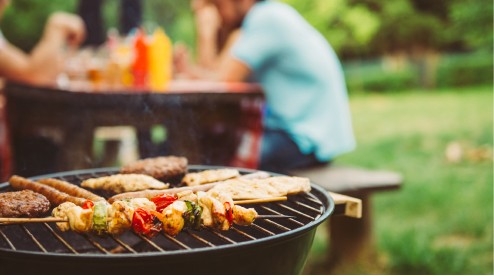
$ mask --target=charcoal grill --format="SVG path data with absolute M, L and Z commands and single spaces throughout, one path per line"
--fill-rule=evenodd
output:
M 335 206 L 333 200 L 324 189 L 312 183 L 311 193 L 289 196 L 287 201 L 258 204 L 244 207 L 254 207 L 260 215 L 290 215 L 296 218 L 259 219 L 249 226 L 233 226 L 229 231 L 219 231 L 211 229 L 191 230 L 184 230 L 174 237 L 161 233 L 151 239 L 129 231 L 117 236 L 98 236 L 94 234 L 81 234 L 59 231 L 54 223 L 37 223 L 0 226 L 0 272 L 11 274 L 241 274 L 301 274 L 311 247 L 317 226 L 327 219 L 333 212 Z M 88 178 L 109 175 L 118 172 L 118 168 L 102 168 L 98 169 L 79 170 L 40 176 L 30 178 L 34 180 L 49 177 L 61 179 L 76 184 Z M 215 166 L 189 165 L 190 172 L 220 168 Z M 0 192 L 11 190 L 9 183 L 2 183 L 0 187 Z M 253 170 L 238 169 L 242 174 L 253 173 Z

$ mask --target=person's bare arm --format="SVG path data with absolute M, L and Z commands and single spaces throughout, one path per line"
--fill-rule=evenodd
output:
M 65 48 L 79 45 L 84 37 L 84 23 L 80 18 L 74 15 L 60 12 L 52 15 L 47 22 L 42 37 L 30 54 L 26 54 L 19 49 L 8 43 L 0 50 L 0 75 L 7 79 L 39 84 L 44 84 L 53 83 L 62 69 Z
M 222 63 L 217 72 L 215 78 L 217 81 L 232 82 L 239 82 L 246 81 L 250 74 L 251 74 L 251 70 L 248 65 L 232 56 L 233 55 L 229 55 L 222 60 Z
M 192 63 L 189 52 L 185 45 L 178 45 L 175 49 L 175 72 L 181 77 L 192 79 L 199 79 L 225 81 L 242 81 L 246 79 L 250 72 L 250 70 L 246 65 L 232 57 L 230 51 L 233 44 L 238 38 L 240 34 L 240 29 L 233 30 L 228 36 L 227 40 L 219 53 L 218 50 L 218 32 L 221 25 L 221 20 L 216 7 L 203 0 L 192 0 L 192 8 L 195 12 L 196 26 L 198 34 L 198 48 L 197 63 Z
M 177 51 L 176 69 L 181 75 L 191 79 L 200 79 L 230 82 L 238 82 L 245 81 L 251 73 L 251 69 L 246 64 L 232 56 L 230 51 L 231 47 L 238 37 L 241 31 L 237 30 L 231 34 L 222 52 L 215 58 L 213 66 L 209 68 L 207 68 L 193 64 L 189 60 L 188 52 L 183 48 Z
M 197 46 L 197 61 L 198 65 L 207 68 L 214 68 L 216 60 L 219 54 L 218 51 L 218 32 L 221 22 L 216 8 L 210 4 L 203 4 L 201 5 L 197 4 L 193 7 L 195 12 L 195 18 L 197 34 Z

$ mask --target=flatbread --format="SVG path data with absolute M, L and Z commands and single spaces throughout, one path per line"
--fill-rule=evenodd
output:
M 187 173 L 182 179 L 182 183 L 188 186 L 195 186 L 215 182 L 221 181 L 241 176 L 240 173 L 237 169 L 209 169 L 211 170 L 206 170 L 198 172 L 191 173 Z
M 234 200 L 245 199 L 251 199 L 284 196 L 301 193 L 308 193 L 311 189 L 310 181 L 308 178 L 291 176 L 275 176 L 262 179 L 247 179 L 237 178 L 226 180 L 216 185 L 207 192 L 213 194 L 218 193 L 230 195 Z

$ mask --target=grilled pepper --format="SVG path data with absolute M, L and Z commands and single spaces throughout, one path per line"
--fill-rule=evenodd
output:
M 178 196 L 176 195 L 163 194 L 151 198 L 151 200 L 156 206 L 156 211 L 161 212 L 169 205 L 178 199 Z
M 184 201 L 187 207 L 187 211 L 183 213 L 183 217 L 185 221 L 185 227 L 191 228 L 195 230 L 197 230 L 201 228 L 201 223 L 202 207 L 195 203 L 187 200 Z

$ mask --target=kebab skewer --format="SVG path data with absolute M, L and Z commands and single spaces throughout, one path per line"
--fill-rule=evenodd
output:
M 174 195 L 164 194 L 149 199 L 145 198 L 135 198 L 123 200 L 116 200 L 111 204 L 105 201 L 94 202 L 89 201 L 81 207 L 69 202 L 63 203 L 55 208 L 52 213 L 53 218 L 58 218 L 62 221 L 57 223 L 57 227 L 62 231 L 74 231 L 80 233 L 94 232 L 98 234 L 108 233 L 113 235 L 120 234 L 127 230 L 132 230 L 137 233 L 147 236 L 153 236 L 162 231 L 166 234 L 174 236 L 185 228 L 198 230 L 204 227 L 225 231 L 230 229 L 232 225 L 251 225 L 256 218 L 260 217 L 254 208 L 246 208 L 235 204 L 229 196 L 220 194 L 213 196 L 201 191 L 194 193 L 190 191 Z

